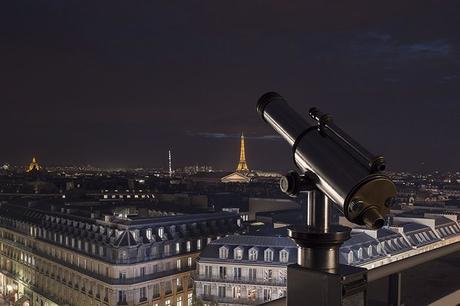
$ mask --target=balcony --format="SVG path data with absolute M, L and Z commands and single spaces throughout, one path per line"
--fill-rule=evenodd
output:
M 202 300 L 202 301 L 209 302 L 225 303 L 239 305 L 258 305 L 263 303 L 265 302 L 261 299 L 253 299 L 243 298 L 223 297 L 219 297 L 211 295 L 203 295 L 198 298 Z
M 204 275 L 200 275 L 196 274 L 193 277 L 195 281 L 202 281 L 215 282 L 228 283 L 249 284 L 269 286 L 275 286 L 286 287 L 287 283 L 287 280 L 269 279 L 271 280 L 243 278 L 245 277 L 238 278 L 224 277 L 226 278 L 220 277 L 208 277 Z

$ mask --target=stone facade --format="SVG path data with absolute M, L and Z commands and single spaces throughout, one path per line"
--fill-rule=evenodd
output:
M 239 215 L 229 213 L 174 215 L 150 218 L 130 217 L 120 218 L 112 216 L 101 218 L 87 218 L 69 213 L 63 209 L 59 212 L 51 210 L 26 207 L 15 204 L 2 203 L 0 207 L 0 292 L 13 301 L 23 300 L 25 305 L 98 305 L 173 305 L 180 306 L 191 305 L 192 301 L 193 286 L 190 275 L 195 269 L 197 255 L 209 242 L 224 235 L 238 231 Z

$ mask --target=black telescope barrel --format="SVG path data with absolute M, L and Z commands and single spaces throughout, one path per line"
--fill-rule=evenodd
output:
M 258 100 L 256 108 L 262 119 L 268 123 L 275 122 L 278 124 L 271 124 L 276 131 L 292 146 L 300 135 L 307 129 L 314 127 L 314 125 L 310 124 L 304 117 L 300 115 L 288 105 L 282 96 L 275 92 L 269 92 L 265 94 Z
M 337 204 L 351 222 L 359 224 L 364 224 L 372 228 L 377 228 L 383 225 L 384 216 L 389 212 L 388 204 L 396 192 L 394 185 L 388 177 L 380 172 L 384 166 L 383 157 L 374 157 L 340 129 L 333 124 L 331 117 L 314 110 L 311 116 L 315 120 L 314 124 L 307 120 L 307 116 L 302 116 L 290 107 L 286 101 L 278 93 L 270 92 L 261 97 L 257 103 L 257 110 L 264 120 L 287 141 L 292 148 L 294 161 L 298 168 L 305 173 L 310 172 L 317 176 L 316 187 Z
M 318 122 L 319 125 L 330 130 L 339 140 L 344 142 L 344 143 L 349 149 L 353 151 L 357 159 L 361 160 L 365 166 L 369 167 L 372 172 L 381 171 L 385 170 L 385 161 L 383 156 L 377 156 L 371 153 L 363 147 L 339 127 L 335 124 L 331 116 L 323 113 L 315 107 L 309 109 L 309 114 L 311 118 Z

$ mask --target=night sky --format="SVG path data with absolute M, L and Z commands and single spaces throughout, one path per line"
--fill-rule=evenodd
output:
M 311 5 L 304 1 L 38 1 L 14 1 L 0 3 L 0 136 L 0 163 L 27 164 L 34 154 L 45 165 L 90 164 L 105 167 L 167 167 L 168 148 L 172 149 L 174 166 L 205 164 L 224 169 L 235 169 L 239 155 L 239 135 L 243 130 L 247 137 L 247 161 L 251 169 L 287 169 L 292 168 L 290 150 L 257 115 L 254 107 L 259 96 L 268 91 L 278 91 L 298 110 L 306 113 L 310 107 L 316 106 L 334 116 L 336 123 L 371 151 L 385 155 L 391 170 L 420 170 L 424 161 L 424 169 L 459 170 L 460 140 L 460 3 L 456 1 L 381 1 L 379 6 L 373 1 L 315 1 L 329 5 Z

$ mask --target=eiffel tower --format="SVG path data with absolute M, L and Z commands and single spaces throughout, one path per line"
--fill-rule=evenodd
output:
M 41 167 L 36 160 L 35 156 L 34 158 L 33 156 L 32 161 L 29 165 L 26 171 L 27 172 L 32 172 L 41 170 Z
M 244 136 L 242 132 L 241 136 L 240 145 L 240 160 L 237 166 L 237 167 L 236 171 L 240 171 L 241 172 L 245 171 L 249 171 L 246 161 L 245 156 L 245 145 Z

